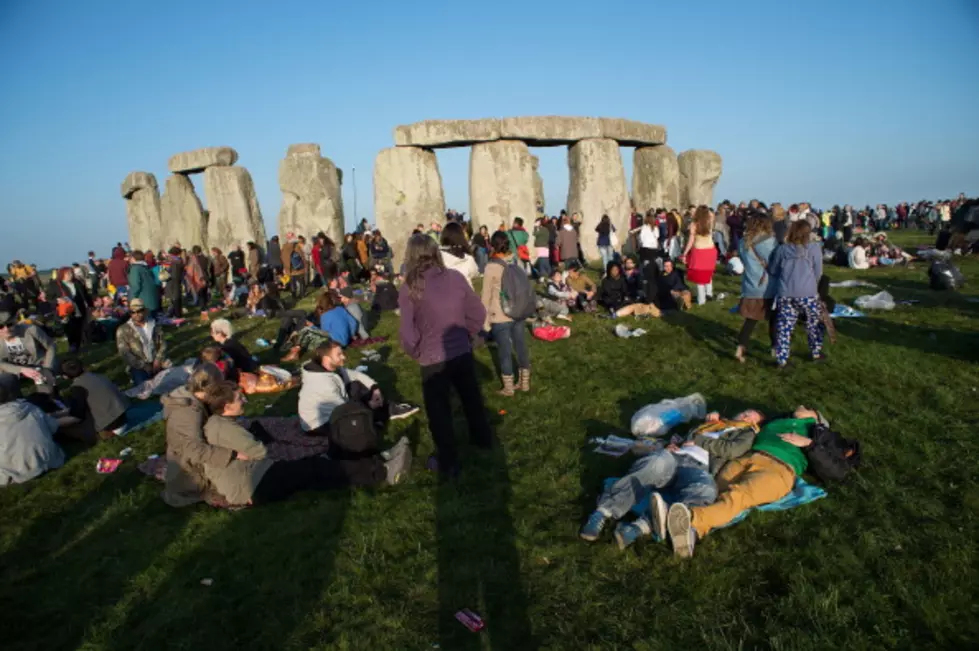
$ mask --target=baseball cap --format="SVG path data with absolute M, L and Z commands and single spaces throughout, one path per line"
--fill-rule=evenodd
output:
M 135 312 L 145 310 L 145 305 L 142 299 L 136 298 L 129 301 L 129 308 L 130 312 Z

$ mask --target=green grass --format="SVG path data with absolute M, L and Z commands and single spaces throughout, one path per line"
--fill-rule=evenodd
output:
M 643 339 L 617 340 L 609 320 L 576 316 L 571 340 L 531 344 L 534 392 L 510 399 L 497 396 L 492 349 L 478 351 L 479 372 L 501 449 L 482 455 L 463 445 L 464 473 L 457 484 L 440 484 L 422 465 L 432 447 L 423 415 L 394 424 L 389 439 L 408 433 L 417 448 L 413 474 L 404 485 L 369 491 L 302 494 L 282 504 L 231 513 L 200 505 L 176 511 L 159 500 L 160 485 L 142 476 L 129 459 L 115 475 L 96 475 L 95 460 L 132 445 L 137 460 L 164 450 L 163 426 L 86 450 L 73 449 L 65 467 L 24 485 L 0 489 L 0 628 L 5 651 L 71 649 L 481 649 L 926 649 L 974 648 L 979 641 L 979 489 L 976 482 L 979 369 L 979 304 L 965 300 L 978 295 L 979 263 L 960 264 L 973 284 L 962 293 L 937 293 L 927 289 L 926 267 L 855 273 L 830 267 L 832 279 L 865 278 L 919 304 L 838 323 L 839 338 L 825 366 L 805 362 L 803 333 L 796 333 L 794 370 L 776 373 L 759 327 L 749 363 L 739 366 L 732 357 L 739 319 L 728 312 L 737 294 L 737 279 L 717 276 L 716 285 L 729 299 L 661 320 L 632 322 L 650 331 Z M 591 545 L 577 540 L 577 528 L 591 509 L 603 478 L 621 473 L 630 461 L 591 454 L 587 437 L 628 430 L 629 416 L 643 404 L 696 391 L 723 413 L 754 406 L 771 413 L 804 403 L 822 409 L 845 435 L 862 440 L 865 465 L 846 485 L 830 487 L 829 498 L 789 512 L 753 514 L 747 521 L 703 540 L 692 562 L 676 562 L 666 545 L 642 544 L 622 554 L 609 539 Z M 419 371 L 396 343 L 397 318 L 387 314 L 375 332 L 393 338 L 379 347 L 387 361 L 370 369 L 388 393 L 420 404 Z M 252 399 L 248 414 L 296 414 L 295 393 Z M 195 353 L 208 333 L 196 326 L 175 331 L 170 342 L 177 360 Z M 87 356 L 98 369 L 122 380 L 124 370 L 108 346 Z M 453 619 L 453 613 L 468 606 L 488 622 L 485 633 L 472 634 Z M 271 322 L 238 321 L 245 343 L 275 336 Z M 849 303 L 864 290 L 833 290 L 836 298 Z

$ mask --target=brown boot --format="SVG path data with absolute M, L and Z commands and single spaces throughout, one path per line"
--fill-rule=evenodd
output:
M 301 350 L 300 346 L 293 346 L 289 351 L 287 355 L 280 359 L 281 362 L 292 362 L 297 361 L 300 357 Z
M 510 397 L 514 395 L 514 375 L 502 375 L 503 388 L 498 393 L 503 396 Z
M 530 377 L 531 373 L 529 368 L 525 369 L 519 369 L 519 390 L 525 392 L 530 392 Z
M 200 321 L 202 324 L 205 323 L 209 323 L 210 319 L 209 320 L 209 315 L 206 311 L 202 311 L 200 317 Z

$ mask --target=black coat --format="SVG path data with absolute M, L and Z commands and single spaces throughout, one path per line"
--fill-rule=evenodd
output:
M 598 299 L 601 304 L 610 308 L 617 308 L 623 305 L 627 302 L 628 292 L 627 285 L 624 277 L 620 275 L 619 277 L 615 278 L 607 276 L 603 279 L 600 286 Z
M 168 281 L 165 288 L 165 296 L 172 301 L 182 298 L 184 289 L 183 285 L 185 273 L 184 265 L 183 261 L 175 257 L 171 263 L 169 270 L 170 279 Z

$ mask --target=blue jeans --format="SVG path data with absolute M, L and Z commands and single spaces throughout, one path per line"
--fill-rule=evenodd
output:
M 488 262 L 488 253 L 486 249 L 480 247 L 475 250 L 475 259 L 480 274 L 484 273 L 486 266 Z
M 526 345 L 525 330 L 525 320 L 493 324 L 491 328 L 492 336 L 498 347 L 500 370 L 501 376 L 514 376 L 513 361 L 512 357 L 515 351 L 519 369 L 530 369 L 529 353 Z
M 614 258 L 615 253 L 613 247 L 609 246 L 600 246 L 598 247 L 602 262 L 602 268 L 603 272 L 607 269 L 608 265 Z
M 537 272 L 540 277 L 545 279 L 550 277 L 552 270 L 549 258 L 547 257 L 539 257 L 537 260 Z
M 718 231 L 713 231 L 713 241 L 718 249 L 720 258 L 726 256 L 727 252 L 727 248 L 725 244 L 723 234 Z
M 674 454 L 666 450 L 661 450 L 636 460 L 627 474 L 606 489 L 598 501 L 597 509 L 617 521 L 627 514 L 631 508 L 640 502 L 652 492 L 657 490 L 668 504 L 680 502 L 690 506 L 705 506 L 713 503 L 717 496 L 717 486 L 708 468 L 686 455 Z
M 148 372 L 142 369 L 131 368 L 130 371 L 131 378 L 135 387 L 148 380 L 152 378 L 152 375 Z

